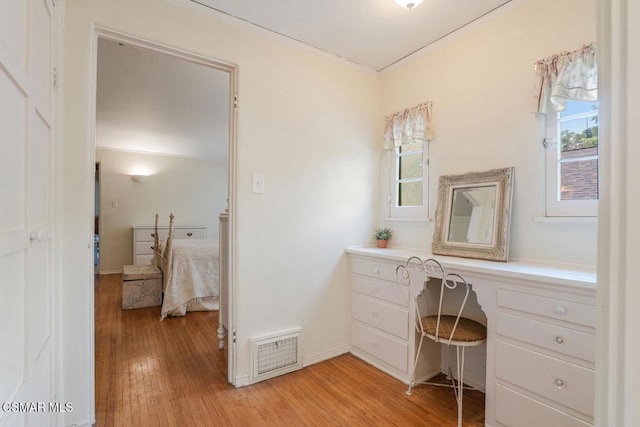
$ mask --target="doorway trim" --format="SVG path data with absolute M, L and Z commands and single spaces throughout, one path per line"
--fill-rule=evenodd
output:
M 237 146 L 236 142 L 237 128 L 237 97 L 238 65 L 205 56 L 167 45 L 99 26 L 92 23 L 90 31 L 91 35 L 91 47 L 90 57 L 91 61 L 90 76 L 90 108 L 87 145 L 91 157 L 88 164 L 91 168 L 91 176 L 95 175 L 95 152 L 97 85 L 97 67 L 98 39 L 104 39 L 119 42 L 164 54 L 229 73 L 230 80 L 229 101 L 229 134 L 228 181 L 229 239 L 228 260 L 228 290 L 229 294 L 228 329 L 229 345 L 226 346 L 228 350 L 228 379 L 231 384 L 236 385 L 236 374 L 237 358 L 235 346 L 231 342 L 236 323 L 235 273 L 236 269 L 236 204 Z M 95 373 L 95 333 L 92 328 L 90 341 L 91 371 Z M 92 394 L 90 410 L 95 421 L 95 374 L 90 378 Z M 91 321 L 95 323 L 93 292 L 88 302 L 91 312 Z M 95 196 L 92 196 L 87 206 L 87 215 L 94 212 Z M 211 344 L 216 347 L 217 341 L 215 336 Z

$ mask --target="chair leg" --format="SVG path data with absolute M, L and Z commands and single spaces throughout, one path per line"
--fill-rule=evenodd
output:
M 411 377 L 408 389 L 405 393 L 410 396 L 412 395 L 412 389 L 414 385 L 415 381 L 415 373 L 417 366 L 418 361 L 421 353 L 421 349 L 424 337 L 421 336 L 414 363 L 413 368 L 411 373 Z
M 456 390 L 456 397 L 458 409 L 458 427 L 462 427 L 462 421 L 463 415 L 462 411 L 463 407 L 463 399 L 464 381 L 463 377 L 464 369 L 465 351 L 465 347 L 460 347 L 456 347 L 457 359 L 457 368 L 458 382 L 457 387 L 453 390 Z

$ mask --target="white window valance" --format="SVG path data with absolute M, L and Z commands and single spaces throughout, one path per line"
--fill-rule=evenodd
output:
M 535 64 L 536 80 L 533 97 L 534 107 L 534 112 L 543 113 L 563 111 L 566 107 L 566 100 L 591 101 L 597 101 L 597 75 L 596 44 L 592 43 L 572 52 L 565 52 L 540 60 Z
M 393 114 L 385 118 L 384 149 L 390 149 L 403 145 L 422 141 L 426 141 L 434 139 L 432 124 L 432 101 L 427 101 L 414 107 Z

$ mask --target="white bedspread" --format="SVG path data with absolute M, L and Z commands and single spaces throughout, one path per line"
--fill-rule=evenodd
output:
M 172 244 L 173 250 L 172 264 L 164 293 L 161 316 L 162 320 L 168 316 L 184 316 L 187 311 L 198 311 L 217 310 L 219 306 L 219 246 L 217 240 L 207 239 L 189 239 L 187 240 L 173 240 Z

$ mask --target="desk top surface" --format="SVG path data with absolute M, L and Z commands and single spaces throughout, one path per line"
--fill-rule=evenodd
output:
M 536 280 L 554 284 L 568 285 L 592 289 L 596 289 L 597 277 L 596 270 L 587 266 L 581 266 L 562 264 L 515 261 L 511 262 L 499 262 L 439 255 L 433 255 L 427 249 L 407 248 L 388 248 L 382 249 L 375 247 L 350 246 L 346 250 L 348 254 L 365 256 L 400 263 L 412 256 L 417 256 L 423 259 L 432 257 L 442 263 L 444 267 L 472 273 L 491 274 L 526 280 Z

